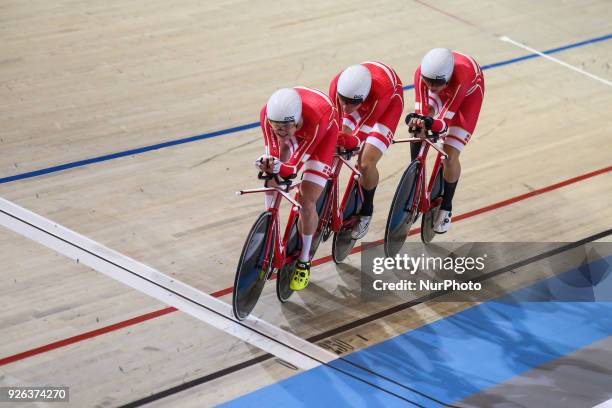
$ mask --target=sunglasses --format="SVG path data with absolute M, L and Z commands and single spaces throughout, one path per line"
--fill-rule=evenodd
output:
M 363 99 L 355 99 L 344 97 L 343 95 L 339 94 L 338 95 L 338 96 L 341 102 L 347 105 L 358 105 L 362 103 L 363 103 Z
M 276 121 L 268 120 L 272 128 L 277 131 L 286 131 L 290 129 L 296 125 L 294 121 Z
M 432 86 L 436 87 L 446 85 L 447 83 L 447 81 L 443 79 L 433 79 L 422 76 L 421 75 L 422 80 L 429 86 L 431 87 Z

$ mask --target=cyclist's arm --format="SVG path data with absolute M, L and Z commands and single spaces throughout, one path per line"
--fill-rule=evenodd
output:
M 279 144 L 277 138 L 273 133 L 271 128 L 267 120 L 266 111 L 265 105 L 260 112 L 260 124 L 264 138 L 265 145 L 266 149 L 266 154 L 279 158 L 280 158 Z
M 379 120 L 388 108 L 395 93 L 395 89 L 392 89 L 382 95 L 376 95 L 376 100 L 373 105 L 370 111 L 365 115 L 363 119 L 363 123 L 361 127 L 365 126 L 370 129 L 374 128 L 377 124 Z M 363 129 L 360 129 L 361 135 L 364 136 L 373 130 L 365 131 L 364 133 Z
M 281 164 L 280 170 L 279 174 L 283 177 L 287 177 L 290 175 L 297 173 L 297 168 L 299 163 L 308 159 L 313 153 L 319 143 L 321 143 L 325 135 L 336 119 L 336 110 L 331 108 L 329 115 L 320 119 L 314 131 L 315 133 L 312 138 L 303 140 L 287 162 Z
M 466 94 L 468 87 L 465 82 L 460 82 L 450 98 L 446 102 L 441 109 L 433 123 L 432 127 L 432 131 L 438 133 L 443 133 L 447 131 L 448 125 L 458 110 Z
M 420 115 L 424 115 L 428 113 L 427 106 L 427 102 L 422 101 L 427 99 L 427 89 L 421 77 L 421 71 L 420 66 L 415 70 L 414 77 L 415 103 L 415 110 L 414 112 Z

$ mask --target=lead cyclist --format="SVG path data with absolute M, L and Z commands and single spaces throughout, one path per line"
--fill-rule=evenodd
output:
M 260 113 L 260 124 L 264 137 L 266 152 L 255 161 L 255 165 L 258 170 L 270 174 L 277 174 L 285 179 L 303 170 L 302 182 L 300 186 L 299 202 L 301 206 L 298 225 L 301 241 L 301 250 L 290 280 L 290 289 L 296 291 L 304 289 L 309 282 L 311 263 L 310 252 L 312 240 L 318 224 L 318 216 L 316 210 L 316 203 L 324 187 L 331 172 L 331 167 L 339 130 L 336 109 L 326 95 L 318 90 L 304 87 L 282 88 L 273 93 Z M 267 193 L 265 200 L 266 209 L 273 205 L 275 193 Z M 269 180 L 268 186 L 276 185 L 274 180 Z

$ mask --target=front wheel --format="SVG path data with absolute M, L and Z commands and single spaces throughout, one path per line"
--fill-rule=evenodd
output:
M 405 242 L 406 238 L 418 212 L 418 176 L 421 164 L 417 161 L 413 161 L 402 175 L 391 204 L 388 217 L 385 231 L 384 246 L 385 255 L 389 257 L 395 256 L 398 253 Z
M 273 225 L 273 217 L 271 212 L 267 211 L 261 214 L 256 221 L 250 231 L 243 247 L 236 271 L 233 292 L 232 303 L 234 315 L 238 320 L 243 320 L 250 314 L 259 299 L 266 281 L 272 270 L 275 236 L 275 229 Z

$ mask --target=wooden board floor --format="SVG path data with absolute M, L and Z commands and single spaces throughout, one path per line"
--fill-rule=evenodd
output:
M 405 85 L 411 84 L 413 71 L 428 48 L 442 45 L 472 55 L 483 65 L 518 58 L 529 53 L 498 39 L 502 34 L 542 51 L 610 34 L 612 3 L 602 0 L 560 3 L 556 1 L 434 2 L 308 2 L 184 1 L 174 5 L 159 1 L 63 1 L 3 2 L 0 6 L 0 178 L 255 122 L 262 104 L 276 88 L 301 84 L 327 90 L 330 79 L 345 66 L 365 60 L 381 60 L 396 69 Z M 1 196 L 210 294 L 231 286 L 237 258 L 248 229 L 262 207 L 261 197 L 235 197 L 235 190 L 258 185 L 251 162 L 264 150 L 259 129 L 250 129 L 181 145 L 0 184 Z M 611 165 L 612 87 L 543 58 L 534 58 L 485 70 L 486 98 L 475 135 L 462 155 L 463 171 L 455 199 L 455 214 L 462 214 Z M 71 385 L 71 406 L 119 406 L 262 355 L 259 350 L 181 313 L 173 313 L 1 366 L 0 384 L 60 383 Z M 0 266 L 0 359 L 166 307 L 161 303 L 4 229 L 0 229 Z M 612 227 L 612 174 L 608 172 L 457 222 L 444 239 L 450 241 L 574 241 Z M 313 269 L 311 287 L 281 308 L 270 284 L 256 309 L 257 316 L 307 338 L 372 313 L 372 306 L 359 303 L 357 276 L 360 256 L 353 256 L 339 268 L 328 262 Z M 206 382 L 150 404 L 154 406 L 208 406 L 293 375 L 295 371 L 272 359 Z M 336 336 L 357 349 L 466 308 L 465 303 L 421 306 Z M 410 151 L 406 145 L 393 146 L 380 163 L 381 183 L 376 195 L 375 216 L 367 240 L 382 239 L 388 206 Z M 552 56 L 608 81 L 612 80 L 612 39 L 567 49 Z M 412 105 L 413 91 L 406 91 L 406 114 Z M 329 242 L 319 249 L 318 258 L 330 254 Z M 509 288 L 517 282 L 502 281 Z

